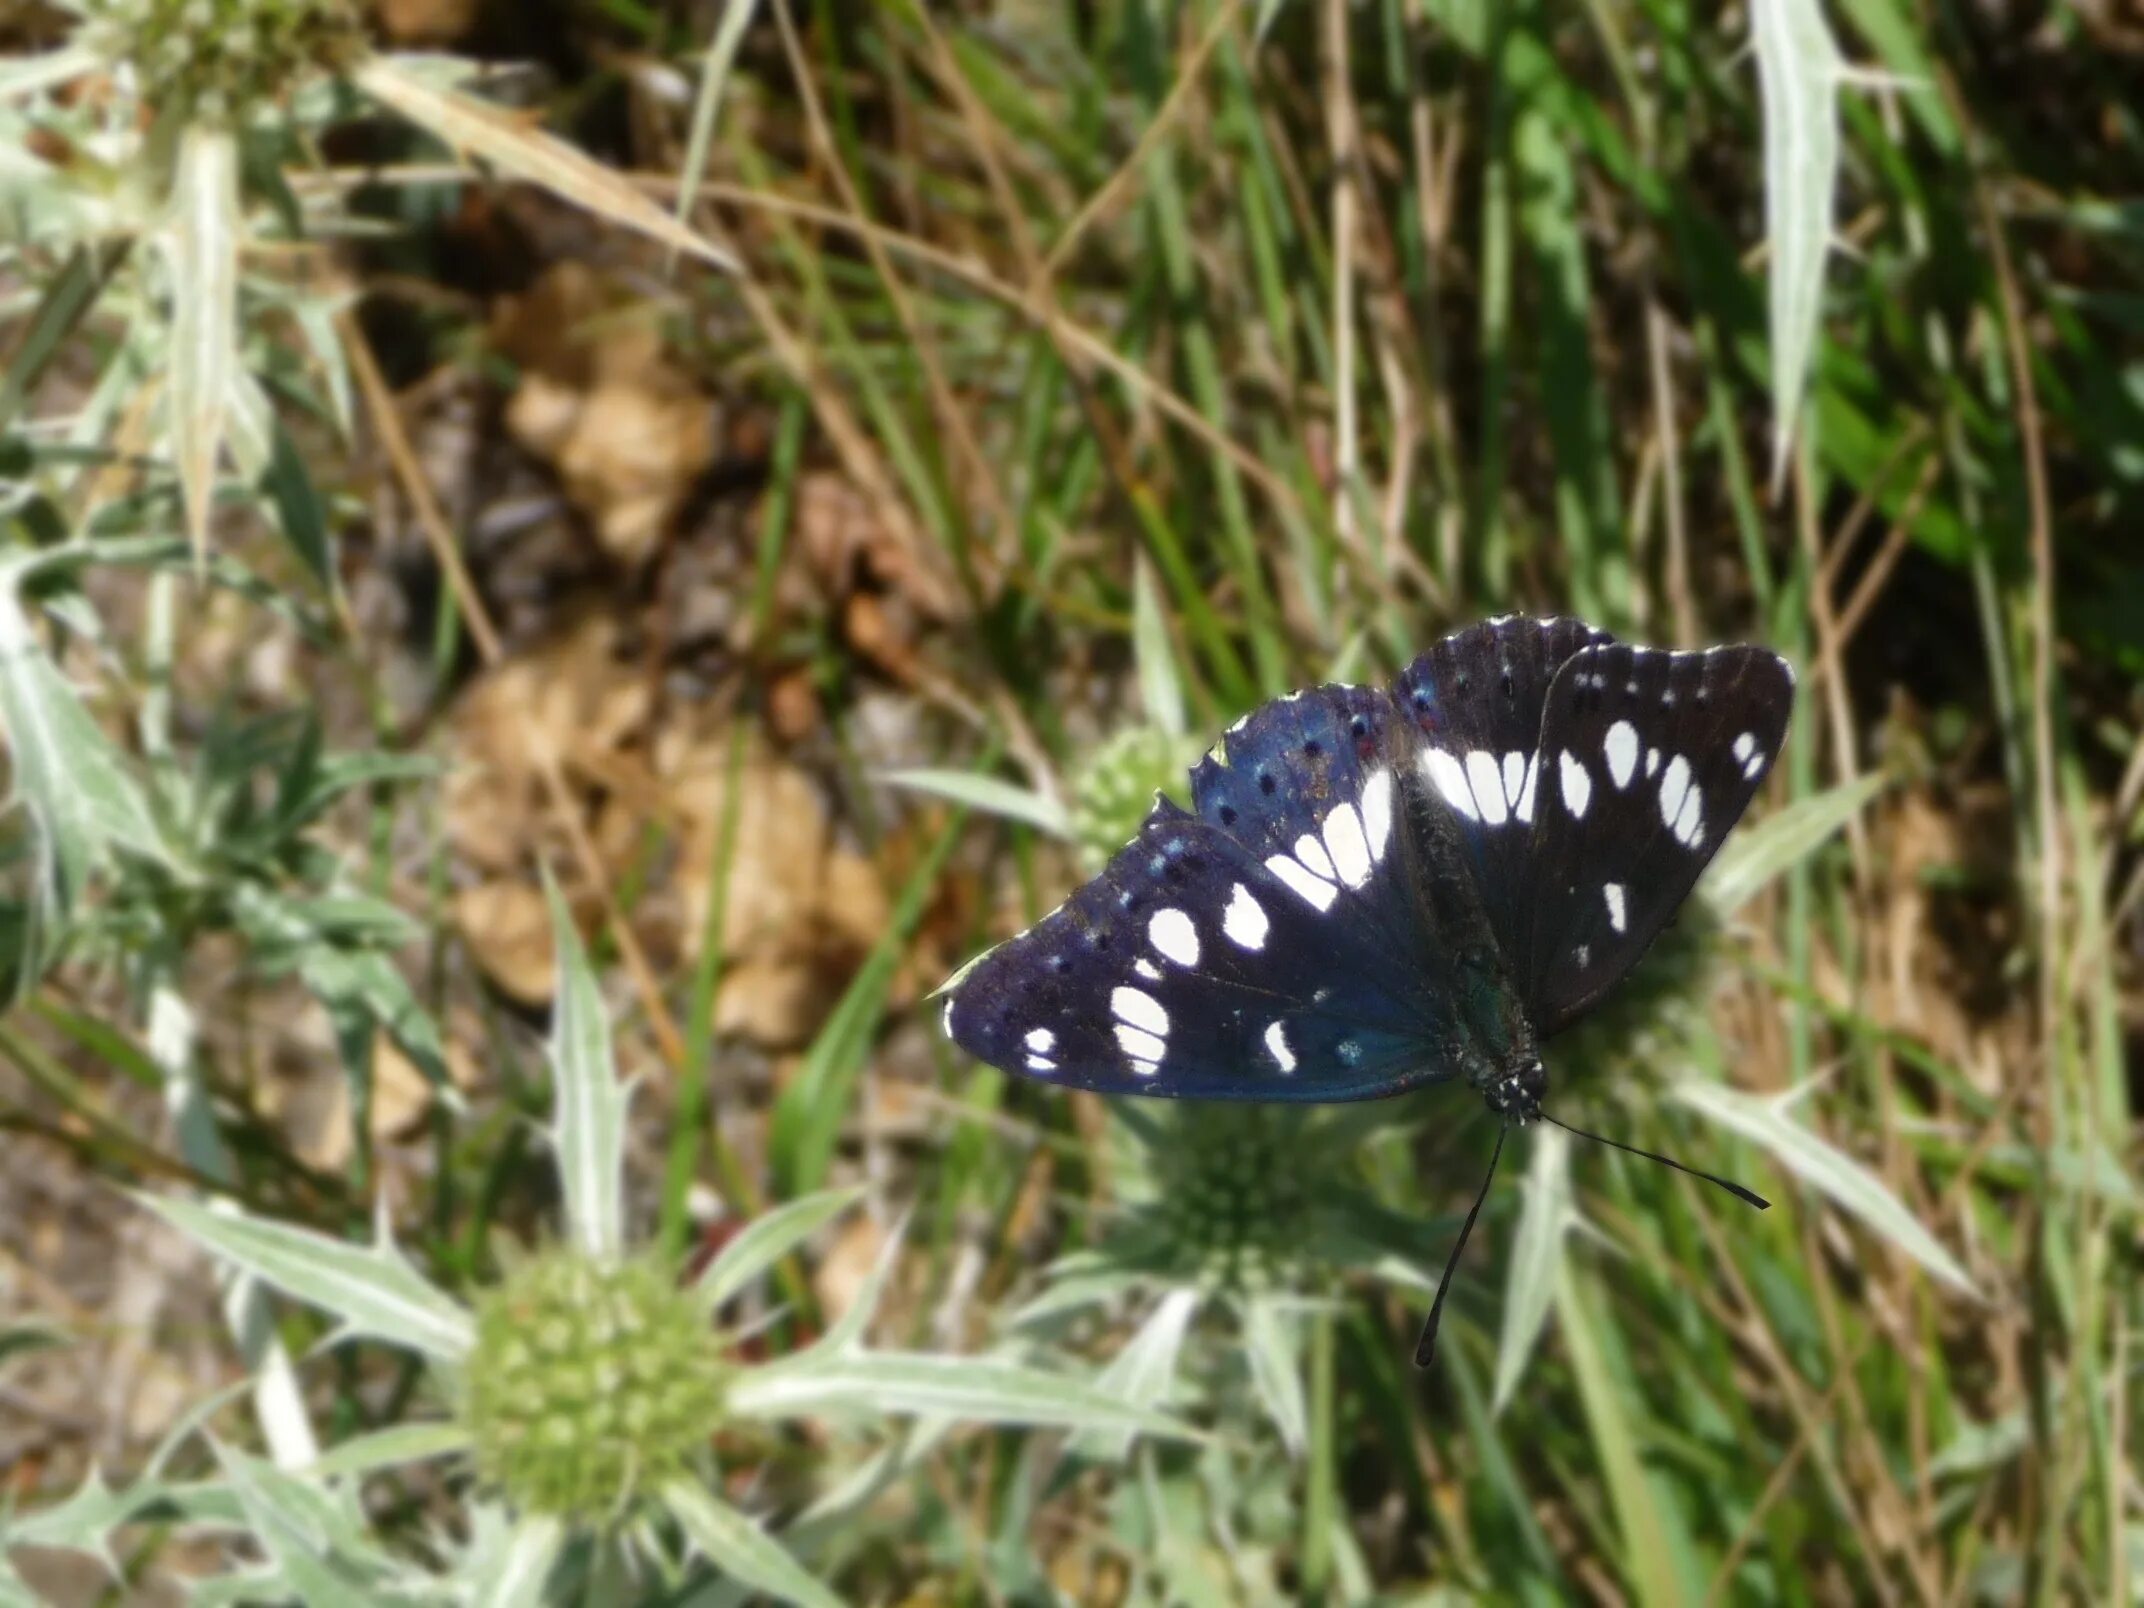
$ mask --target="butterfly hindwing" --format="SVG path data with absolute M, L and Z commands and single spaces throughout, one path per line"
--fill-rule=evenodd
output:
M 1609 634 L 1573 618 L 1506 616 L 1451 633 L 1415 660 L 1393 685 L 1392 698 L 1421 733 L 1420 761 L 1425 779 L 1454 815 L 1486 908 L 1506 954 L 1522 954 L 1513 942 L 1525 928 L 1532 883 L 1531 839 L 1541 781 L 1533 768 L 1548 690 L 1559 668 L 1581 650 L 1614 641 Z
M 1163 799 L 1130 845 L 1049 917 L 987 954 L 957 981 L 944 1018 L 949 1036 L 978 1058 L 1052 1083 L 1110 1094 L 1276 1101 L 1326 1101 L 1372 1097 L 1406 1087 L 1421 1058 L 1403 1000 L 1388 999 L 1369 979 L 1390 965 L 1375 941 L 1356 934 L 1269 871 L 1242 846 Z
M 1402 782 L 1414 735 L 1382 692 L 1328 686 L 1274 701 L 1240 722 L 1191 775 L 1195 814 L 1160 799 L 1135 839 L 1055 913 L 986 956 L 958 980 L 946 1014 L 949 1034 L 978 1057 L 1056 1083 L 1103 1092 L 1224 1099 L 1339 1101 L 1387 1094 L 1441 1075 L 1429 1046 L 1448 1034 L 1449 964 L 1434 948 L 1435 923 L 1415 907 Z
M 1533 885 L 1524 931 L 1507 951 L 1523 987 L 1528 1018 L 1544 1037 L 1583 1014 L 1627 972 L 1676 912 L 1766 776 L 1783 743 L 1794 692 L 1793 673 L 1783 658 L 1747 645 L 1677 653 L 1615 644 L 1585 650 L 1565 663 L 1549 689 L 1539 748 L 1536 811 L 1528 857 Z

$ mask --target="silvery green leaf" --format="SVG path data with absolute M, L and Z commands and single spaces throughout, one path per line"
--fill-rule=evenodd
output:
M 1154 1408 L 1165 1399 L 1173 1381 L 1183 1343 L 1200 1301 L 1198 1290 L 1182 1286 L 1171 1288 L 1096 1380 L 1097 1387 L 1138 1408 Z M 1088 1433 L 1075 1438 L 1070 1449 L 1079 1456 L 1119 1462 L 1128 1456 L 1136 1436 L 1132 1430 Z
M 728 1400 L 731 1411 L 739 1416 L 769 1418 L 850 1414 L 939 1417 L 1007 1425 L 1017 1424 L 1196 1438 L 1196 1432 L 1167 1415 L 1134 1406 L 1084 1380 L 985 1358 L 890 1352 L 822 1356 L 816 1349 L 803 1360 L 748 1371 L 732 1384 Z
M 1762 97 L 1766 224 L 1769 247 L 1769 309 L 1775 481 L 1783 474 L 1820 327 L 1823 275 L 1831 243 L 1833 206 L 1839 166 L 1837 101 L 1842 62 L 1817 0 L 1752 0 L 1751 22 Z
M 136 1197 L 168 1221 L 223 1259 L 338 1319 L 343 1333 L 381 1339 L 450 1362 L 466 1356 L 473 1342 L 473 1325 L 469 1313 L 419 1275 L 388 1243 L 368 1249 L 285 1224 L 251 1217 L 233 1208 L 203 1205 L 169 1198 Z
M 173 445 L 189 536 L 198 562 L 205 559 L 216 477 L 239 373 L 238 287 L 241 219 L 238 140 L 229 130 L 196 122 L 180 136 L 172 198 L 172 219 L 166 242 L 172 294 L 171 337 L 168 370 Z
M 544 885 L 553 920 L 556 948 L 556 987 L 550 1048 L 556 1100 L 552 1137 L 560 1169 L 569 1237 L 588 1255 L 613 1260 L 625 1250 L 622 1177 L 627 1094 L 615 1073 L 608 1013 L 573 921 L 547 872 Z
M 1051 1269 L 1049 1283 L 1041 1292 L 1013 1312 L 1008 1321 L 1015 1328 L 1039 1327 L 1094 1306 L 1122 1301 L 1152 1279 L 1149 1273 L 1095 1258 L 1070 1256 L 1060 1259 Z
M 481 1608 L 540 1608 L 546 1599 L 545 1588 L 565 1541 L 564 1525 L 554 1517 L 529 1515 L 516 1519 L 495 1552 L 486 1548 L 478 1578 L 480 1583 L 473 1601 Z
M 1964 1294 L 1978 1294 L 1964 1269 L 1878 1177 L 1854 1159 L 1792 1120 L 1785 1106 L 1795 1095 L 1761 1100 L 1715 1084 L 1694 1082 L 1681 1084 L 1672 1092 L 1679 1101 L 1765 1149 L 1806 1183 L 1819 1190 L 1929 1272 Z
M 308 1482 L 218 1441 L 212 1443 L 226 1480 L 245 1511 L 253 1538 L 269 1553 L 290 1586 L 310 1608 L 359 1607 L 378 1603 L 377 1578 L 392 1571 L 393 1560 L 378 1550 L 353 1499 Z
M 86 45 L 71 44 L 62 48 L 33 55 L 0 60 L 0 102 L 26 98 L 63 84 L 103 66 L 102 57 Z
M 2030 1421 L 2025 1408 L 2020 1407 L 1994 1420 L 1986 1423 L 1969 1420 L 1961 1424 L 1948 1443 L 1929 1459 L 1928 1472 L 1931 1477 L 1942 1478 L 1958 1475 L 1982 1475 L 2015 1459 L 2031 1441 Z
M 468 1429 L 458 1422 L 444 1421 L 398 1424 L 348 1440 L 318 1459 L 306 1472 L 322 1478 L 350 1475 L 363 1475 L 406 1464 L 425 1461 L 466 1451 L 471 1443 Z
M 881 779 L 890 784 L 930 794 L 970 808 L 1025 824 L 1049 835 L 1062 838 L 1070 837 L 1070 822 L 1062 804 L 1039 793 L 994 778 L 963 771 L 923 768 L 881 772 Z
M 1300 1459 L 1308 1441 L 1308 1414 L 1301 1374 L 1300 1347 L 1282 1303 L 1266 1296 L 1252 1296 L 1242 1307 L 1243 1345 L 1255 1387 L 1289 1454 Z
M 700 1554 L 726 1576 L 776 1598 L 808 1608 L 841 1608 L 841 1600 L 804 1570 L 801 1565 L 754 1521 L 718 1500 L 698 1485 L 676 1480 L 662 1489 L 661 1499 Z
M 1184 736 L 1187 728 L 1185 700 L 1161 596 L 1149 562 L 1142 556 L 1135 567 L 1133 637 L 1135 659 L 1147 721 L 1172 738 Z
M 91 871 L 116 846 L 159 859 L 165 858 L 163 843 L 146 802 L 116 750 L 80 702 L 38 638 L 15 587 L 13 575 L 0 575 L 0 717 L 4 717 L 16 796 L 27 808 L 49 856 L 46 894 L 56 911 L 66 911 Z
M 1492 1411 L 1499 1414 L 1512 1398 L 1544 1324 L 1557 1287 L 1564 1255 L 1566 1231 L 1579 1220 L 1572 1207 L 1569 1177 L 1569 1135 L 1563 1130 L 1543 1123 L 1533 1132 L 1520 1219 L 1512 1244 L 1496 1366 Z
M 887 1237 L 870 1272 L 845 1309 L 820 1338 L 801 1358 L 830 1357 L 853 1353 L 860 1344 L 869 1321 L 875 1314 L 898 1260 L 907 1229 L 907 1220 L 905 1216 Z
M 697 1294 L 706 1311 L 714 1311 L 820 1229 L 862 1198 L 861 1188 L 817 1192 L 761 1214 L 736 1235 L 709 1264 L 697 1281 Z
M 1840 831 L 1885 788 L 1885 777 L 1873 774 L 1802 799 L 1733 834 L 1705 875 L 1701 890 L 1708 904 L 1721 919 L 1731 916 L 1760 891 Z
M 116 1492 L 104 1480 L 101 1469 L 93 1465 L 79 1487 L 64 1500 L 25 1514 L 0 1514 L 0 1561 L 15 1547 L 28 1546 L 77 1551 L 97 1557 L 116 1578 L 119 1567 L 108 1546 L 112 1530 L 127 1522 L 135 1510 L 156 1493 L 154 1482 L 145 1481 Z

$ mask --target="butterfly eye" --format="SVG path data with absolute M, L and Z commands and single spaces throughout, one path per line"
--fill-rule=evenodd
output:
M 1352 734 L 1359 739 L 1369 734 L 1369 722 L 1365 716 L 1358 714 L 1352 718 L 1350 725 Z

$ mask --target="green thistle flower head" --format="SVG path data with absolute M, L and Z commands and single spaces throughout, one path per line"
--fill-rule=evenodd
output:
M 1070 809 L 1072 831 L 1085 860 L 1098 868 L 1135 835 L 1153 803 L 1156 791 L 1183 791 L 1188 769 L 1197 754 L 1195 745 L 1154 728 L 1133 728 L 1110 738 L 1094 754 L 1075 784 Z
M 725 1378 L 704 1314 L 659 1262 L 645 1259 L 610 1265 L 560 1247 L 515 1268 L 478 1302 L 476 1342 L 470 1358 L 467 1418 L 480 1475 L 520 1509 L 601 1527 L 626 1515 L 637 1496 L 684 1472 L 707 1444 L 723 1410 Z
M 129 66 L 138 75 L 140 98 L 160 116 L 188 122 L 239 123 L 260 106 L 281 101 L 298 83 L 318 72 L 340 70 L 363 48 L 363 33 L 348 0 L 89 0 L 85 40 L 115 66 Z
M 1253 1105 L 1186 1105 L 1171 1113 L 1167 1142 L 1150 1147 L 1156 1189 L 1155 1222 L 1174 1259 L 1208 1287 L 1249 1291 L 1291 1283 L 1303 1253 L 1312 1185 L 1323 1154 L 1304 1147 L 1303 1112 L 1284 1107 Z

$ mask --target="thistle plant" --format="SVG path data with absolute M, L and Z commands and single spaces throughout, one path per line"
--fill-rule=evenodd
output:
M 254 376 L 249 324 L 294 296 L 248 259 L 251 246 L 336 228 L 338 217 L 304 214 L 295 199 L 293 167 L 360 95 L 457 151 L 711 265 L 732 260 L 600 163 L 454 86 L 475 64 L 374 52 L 350 0 L 62 0 L 79 23 L 62 45 L 39 56 L 0 59 L 0 144 L 17 155 L 0 166 L 0 212 L 23 226 L 6 232 L 18 246 L 0 260 L 28 284 L 43 284 L 41 353 L 112 308 L 156 315 L 122 319 L 132 336 L 112 352 L 111 385 L 95 388 L 88 411 L 106 425 L 129 391 L 156 382 L 164 392 L 151 448 L 176 474 L 187 533 L 197 555 L 205 554 L 221 465 L 230 453 L 250 480 L 271 463 L 270 409 Z M 334 299 L 314 296 L 297 319 L 336 399 L 350 390 L 332 319 Z M 81 430 L 50 422 L 85 446 L 112 439 L 88 419 Z M 284 532 L 317 572 L 322 567 L 287 519 Z M 64 455 L 48 463 L 53 478 L 70 476 Z M 35 369 L 10 378 L 19 390 L 36 381 Z M 74 93 L 86 81 L 101 93 Z
M 1287 1106 L 1113 1101 L 1105 1158 L 1105 1189 L 1117 1209 L 1093 1247 L 1060 1258 L 1048 1271 L 1049 1288 L 1020 1315 L 1030 1329 L 1064 1331 L 1070 1318 L 1086 1309 L 1130 1305 L 1146 1314 L 1111 1373 L 1152 1404 L 1170 1400 L 1189 1354 L 1185 1383 L 1209 1410 L 1223 1399 L 1222 1378 L 1247 1376 L 1269 1424 L 1292 1453 L 1302 1451 L 1306 1426 L 1299 1319 L 1330 1306 L 1350 1279 L 1361 1275 L 1420 1290 L 1429 1283 L 1413 1259 L 1430 1230 L 1382 1207 L 1369 1185 L 1364 1147 L 1375 1137 L 1397 1133 L 1395 1108 L 1381 1103 L 1334 1109 Z M 1186 1348 L 1194 1322 L 1241 1348 L 1214 1373 L 1206 1364 L 1227 1356 L 1229 1346 Z
M 736 1297 L 860 1198 L 853 1189 L 792 1200 L 752 1223 L 694 1278 L 627 1241 L 622 1173 L 628 1094 L 615 1075 L 606 1009 L 579 939 L 554 892 L 560 986 L 549 1050 L 557 1097 L 549 1135 L 559 1169 L 566 1218 L 560 1240 L 513 1253 L 503 1277 L 465 1303 L 414 1268 L 385 1236 L 369 1249 L 219 1205 L 158 1197 L 146 1204 L 234 1268 L 329 1315 L 336 1339 L 370 1338 L 424 1360 L 441 1413 L 430 1421 L 387 1428 L 336 1447 L 308 1468 L 277 1467 L 211 1437 L 220 1505 L 197 1492 L 176 1510 L 194 1526 L 239 1516 L 262 1554 L 217 1588 L 225 1600 L 280 1595 L 307 1601 L 442 1597 L 512 1577 L 528 1602 L 596 1576 L 696 1582 L 714 1572 L 754 1592 L 819 1608 L 839 1601 L 796 1557 L 718 1493 L 716 1440 L 793 1418 L 838 1425 L 900 1419 L 1059 1427 L 1092 1434 L 1181 1436 L 1177 1421 L 1101 1383 L 996 1358 L 869 1350 L 861 1343 L 899 1246 L 896 1235 L 863 1292 L 809 1349 L 748 1365 L 720 1316 Z M 446 1548 L 447 1561 L 396 1552 L 357 1519 L 361 1481 L 410 1464 L 454 1461 L 469 1505 L 466 1543 Z M 61 1508 L 0 1525 L 0 1558 L 21 1539 L 102 1552 L 113 1527 L 170 1498 L 159 1471 L 134 1495 L 93 1486 Z M 885 1483 L 866 1470 L 810 1515 L 822 1539 Z

